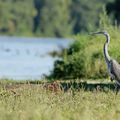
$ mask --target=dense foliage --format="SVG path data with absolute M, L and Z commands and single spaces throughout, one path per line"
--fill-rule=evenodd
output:
M 67 54 L 63 54 L 63 56 L 61 60 L 58 60 L 55 62 L 53 71 L 51 73 L 50 77 L 53 78 L 71 79 L 76 78 L 95 78 L 93 79 L 102 78 L 106 78 L 108 75 L 103 54 L 103 46 L 105 42 L 105 38 L 103 35 L 99 36 L 82 35 L 78 35 L 75 37 L 75 41 L 66 51 Z M 120 34 L 120 29 L 112 26 L 106 19 L 108 18 L 106 17 L 108 16 L 105 15 L 101 16 L 101 20 L 100 25 L 101 23 L 101 28 L 98 30 L 103 30 L 103 29 L 107 30 L 110 34 L 111 38 L 109 49 L 110 56 L 111 56 L 117 60 L 119 63 L 120 61 L 120 51 L 119 47 L 120 43 L 120 37 L 119 32 Z
M 111 2 L 107 4 L 106 8 L 108 12 L 108 13 L 112 18 L 113 16 L 113 19 L 117 20 L 117 23 L 119 26 L 120 22 L 120 12 L 119 14 L 120 10 L 120 0 L 116 0 L 113 2 Z
M 48 0 L 1 0 L 0 3 L 0 33 L 2 34 L 17 35 L 26 35 L 30 36 L 34 35 L 43 36 L 54 37 L 52 36 L 63 37 L 70 36 L 70 35 L 79 33 L 79 32 L 92 30 L 98 26 L 99 18 L 99 14 L 102 10 L 103 6 L 105 6 L 108 2 L 113 0 L 105 0 L 107 1 L 99 0 L 91 0 L 93 1 L 85 0 L 56 0 L 52 1 Z

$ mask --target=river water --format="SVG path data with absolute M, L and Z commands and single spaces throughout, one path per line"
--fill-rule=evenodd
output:
M 39 79 L 41 78 L 43 74 L 49 74 L 50 72 L 53 68 L 54 61 L 59 58 L 53 57 L 47 54 L 50 52 L 55 51 L 59 51 L 62 49 L 60 48 L 65 48 L 69 46 L 72 42 L 72 41 L 67 39 L 51 38 L 30 38 L 20 37 L 16 37 L 0 36 L 0 79 L 4 78 L 18 80 L 22 80 L 31 79 L 29 80 Z

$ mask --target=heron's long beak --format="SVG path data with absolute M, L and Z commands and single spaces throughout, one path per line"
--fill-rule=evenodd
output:
M 94 33 L 89 33 L 89 35 L 101 34 L 103 34 L 103 32 L 92 32 Z

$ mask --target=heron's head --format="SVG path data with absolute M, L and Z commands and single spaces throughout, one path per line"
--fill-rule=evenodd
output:
M 101 31 L 99 32 L 94 32 L 89 34 L 92 35 L 99 34 L 108 35 L 108 32 L 106 31 Z
M 110 41 L 110 37 L 107 31 L 102 31 L 100 32 L 94 32 L 89 34 L 91 35 L 100 34 L 105 35 L 107 39 L 106 40 L 107 43 L 111 42 Z

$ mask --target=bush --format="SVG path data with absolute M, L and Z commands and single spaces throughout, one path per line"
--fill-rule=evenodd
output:
M 96 36 L 92 37 L 87 35 L 83 36 L 81 35 L 79 35 L 74 38 L 76 39 L 75 41 L 67 50 L 67 54 L 64 55 L 66 56 L 62 56 L 62 60 L 58 60 L 55 62 L 53 71 L 52 71 L 50 76 L 53 78 L 69 79 L 84 78 L 96 79 L 109 77 L 108 76 L 107 69 L 104 58 L 103 53 L 103 46 L 105 41 L 105 37 L 101 36 Z M 119 36 L 119 29 L 114 31 L 114 33 L 112 29 L 107 32 L 109 32 L 111 37 L 111 41 L 109 47 L 109 54 L 119 62 L 120 62 L 120 51 L 119 47 L 120 43 Z M 67 59 L 64 59 L 65 58 Z
M 70 79 L 71 78 L 91 78 L 93 79 L 104 78 L 108 77 L 107 67 L 106 66 L 103 54 L 103 46 L 105 42 L 106 38 L 102 35 L 98 36 L 82 35 L 81 36 L 80 34 L 75 37 L 75 41 L 74 42 L 66 51 L 67 54 L 65 54 L 62 56 L 62 60 L 60 62 L 59 60 L 55 62 L 54 66 L 54 70 L 52 71 L 50 76 L 54 78 Z M 105 20 L 108 19 L 106 15 L 106 13 L 104 13 L 103 16 L 99 16 L 101 17 L 100 25 L 100 30 L 97 31 L 102 31 L 103 29 L 107 30 L 111 37 L 111 41 L 108 50 L 109 48 L 109 54 L 119 62 L 120 62 L 120 48 L 119 50 L 120 42 L 120 28 L 115 27 L 111 25 L 110 21 Z

